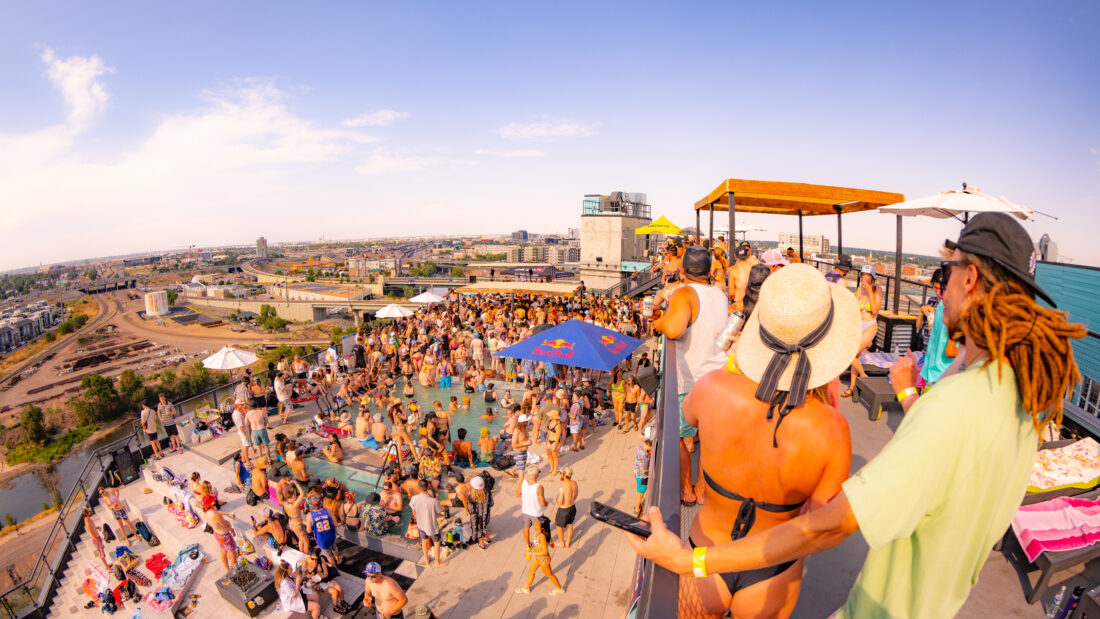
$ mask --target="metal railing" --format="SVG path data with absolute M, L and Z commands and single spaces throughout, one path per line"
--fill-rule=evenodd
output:
M 105 463 L 103 457 L 137 439 L 137 433 L 132 433 L 94 451 L 83 467 L 72 489 L 63 503 L 29 575 L 8 590 L 0 594 L 0 610 L 6 618 L 24 617 L 43 613 L 51 603 L 61 576 L 83 530 L 82 514 L 85 507 L 94 505 L 97 500 L 97 490 L 102 484 L 111 463 Z
M 94 451 L 85 463 L 72 489 L 62 505 L 30 574 L 5 592 L 0 593 L 0 616 L 12 618 L 41 614 L 49 608 L 61 577 L 83 530 L 82 512 L 85 507 L 94 505 L 97 500 L 96 492 L 114 460 L 104 462 L 104 457 L 123 446 L 129 447 L 131 442 L 136 444 L 139 452 L 150 445 L 137 420 L 133 420 L 131 433 Z M 200 407 L 209 404 L 212 411 L 219 411 L 222 397 L 232 397 L 237 385 L 243 382 L 243 377 L 199 394 L 174 403 L 180 415 L 192 414 Z M 313 365 L 321 351 L 316 351 L 301 356 Z M 253 374 L 253 379 L 268 380 L 269 370 Z M 157 440 L 163 442 L 168 437 L 160 432 Z
M 618 283 L 597 292 L 600 296 L 613 297 L 620 297 L 627 296 L 633 291 L 647 286 L 660 278 L 661 272 L 651 265 L 645 269 L 636 272 Z
M 1095 436 L 1100 436 L 1100 375 L 1089 375 L 1089 368 L 1100 368 L 1100 334 L 1090 330 L 1084 339 L 1074 341 L 1072 346 L 1075 358 L 1082 373 L 1082 380 L 1064 401 L 1064 413 L 1067 418 L 1078 424 L 1089 433 Z
M 934 294 L 930 284 L 903 278 L 901 280 L 901 293 L 898 311 L 913 314 L 920 311 L 921 306 L 926 304 Z M 892 274 L 876 273 L 876 282 L 884 288 L 880 310 L 893 310 L 893 294 L 896 283 L 896 276 Z M 806 258 L 805 263 L 815 267 L 824 272 L 829 273 L 834 267 L 835 263 Z M 844 279 L 858 283 L 859 269 L 852 269 Z M 920 301 L 915 300 L 919 294 Z
M 647 504 L 659 506 L 666 525 L 672 531 L 679 532 L 681 525 L 679 478 L 679 407 L 674 349 L 675 343 L 662 336 L 659 357 L 654 361 L 662 372 L 659 388 L 655 398 L 656 410 L 655 438 L 650 464 Z M 637 558 L 635 567 L 632 605 L 637 619 L 660 619 L 677 616 L 680 577 L 648 560 Z

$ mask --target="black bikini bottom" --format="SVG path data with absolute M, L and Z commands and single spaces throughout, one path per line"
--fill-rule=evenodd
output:
M 735 594 L 740 590 L 748 587 L 754 584 L 768 580 L 784 572 L 795 564 L 796 560 L 764 568 L 734 572 L 727 572 L 718 574 L 725 583 L 731 595 Z M 695 542 L 689 538 L 689 542 L 694 549 L 696 547 Z

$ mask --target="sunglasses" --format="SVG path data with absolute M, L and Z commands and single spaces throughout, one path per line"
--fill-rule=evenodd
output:
M 940 265 L 941 273 L 940 290 L 946 290 L 948 283 L 952 267 L 959 266 L 966 266 L 966 263 L 959 261 L 941 261 Z

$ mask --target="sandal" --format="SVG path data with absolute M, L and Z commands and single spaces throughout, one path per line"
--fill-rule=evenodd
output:
M 520 587 L 515 590 L 514 593 L 519 594 L 528 594 L 530 593 L 530 589 L 525 587 Z
M 565 592 L 564 588 L 559 587 L 551 592 L 550 595 L 553 596 L 564 594 Z
M 840 396 L 842 398 L 848 398 L 853 396 L 853 389 L 849 388 L 847 391 L 843 392 Z

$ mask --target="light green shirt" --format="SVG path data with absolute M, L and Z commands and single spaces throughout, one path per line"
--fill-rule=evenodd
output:
M 967 598 L 994 543 L 1004 534 L 1024 496 L 1038 442 L 1030 416 L 1022 407 L 1013 370 L 1005 363 L 999 382 L 996 363 L 983 370 L 981 360 L 964 371 L 939 382 L 913 405 L 892 439 L 875 458 L 842 485 L 870 552 L 839 616 L 851 618 L 942 618 L 954 616 Z

